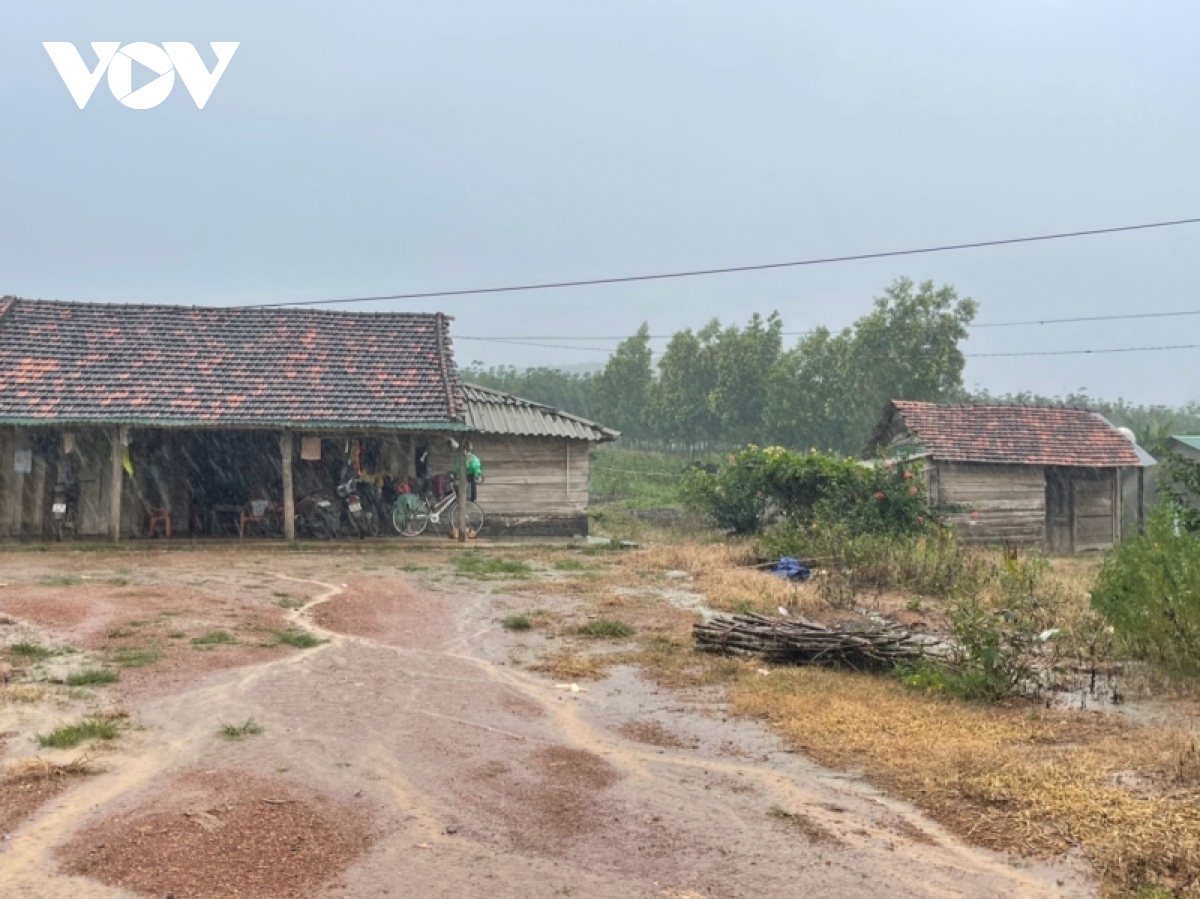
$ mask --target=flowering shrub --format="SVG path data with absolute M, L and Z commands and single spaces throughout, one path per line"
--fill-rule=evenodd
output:
M 919 463 L 881 462 L 871 465 L 812 452 L 800 453 L 781 448 L 749 446 L 731 457 L 717 474 L 692 469 L 685 477 L 681 490 L 686 504 L 713 519 L 718 526 L 742 534 L 757 532 L 774 519 L 794 526 L 837 526 L 852 534 L 898 534 L 930 531 L 934 519 L 919 477 Z

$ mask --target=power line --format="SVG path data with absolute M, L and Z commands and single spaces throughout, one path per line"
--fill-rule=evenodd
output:
M 257 304 L 251 308 L 328 305 L 480 295 L 690 278 L 798 267 L 833 264 L 1039 242 L 1166 228 L 1200 223 L 1200 218 L 1182 219 L 994 240 L 932 246 L 911 249 L 883 251 L 773 263 L 755 264 L 707 269 L 518 285 L 409 293 L 323 300 L 315 300 Z
M 963 354 L 965 358 L 1027 357 L 1032 356 L 1053 356 L 1167 351 L 1200 348 L 1200 344 L 1172 345 L 1086 349 L 1039 351 L 1023 351 Z M 553 348 L 607 353 L 612 354 L 612 349 L 598 347 L 551 345 L 502 340 L 496 342 L 530 346 L 545 346 Z M 662 355 L 661 351 L 652 351 L 652 355 Z
M 1164 318 L 1194 316 L 1200 315 L 1200 309 L 1179 311 L 1067 317 L 1049 319 L 980 323 L 967 325 L 967 329 L 984 329 L 1036 325 L 1050 325 L 1089 322 Z M 487 342 L 510 342 L 520 340 L 626 340 L 634 335 L 614 336 L 576 335 L 569 336 L 525 335 L 508 335 L 499 337 L 467 335 L 455 335 L 456 340 Z M 805 331 L 786 331 L 780 332 L 782 336 L 806 336 L 815 332 L 813 328 Z M 676 335 L 649 335 L 649 339 L 670 339 Z M 529 344 L 557 348 L 559 344 Z
M 1054 356 L 1096 354 L 1106 354 L 1179 350 L 1200 348 L 1200 344 L 1185 344 L 1183 345 L 1172 345 L 1069 350 L 1005 352 L 991 353 L 965 354 L 967 358 L 1022 357 L 1031 356 Z

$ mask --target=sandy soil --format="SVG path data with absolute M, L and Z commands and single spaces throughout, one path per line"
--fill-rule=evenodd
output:
M 514 651 L 539 637 L 506 633 L 497 622 L 514 607 L 510 597 L 463 581 L 432 582 L 398 570 L 398 562 L 341 554 L 165 554 L 129 575 L 133 584 L 85 601 L 85 610 L 138 601 L 140 620 L 168 610 L 191 616 L 187 633 L 226 618 L 249 636 L 262 616 L 282 615 L 276 594 L 301 597 L 312 605 L 285 615 L 328 641 L 308 650 L 225 647 L 191 656 L 218 659 L 230 649 L 237 668 L 214 663 L 176 675 L 163 666 L 167 688 L 116 688 L 137 724 L 103 760 L 106 773 L 78 780 L 15 830 L 0 852 L 7 896 L 31 899 L 146 896 L 423 896 L 751 897 L 812 895 L 873 896 L 1092 896 L 1094 888 L 1069 868 L 1041 866 L 967 847 L 916 812 L 850 777 L 820 768 L 792 753 L 754 722 L 729 719 L 711 694 L 663 691 L 627 667 L 577 693 L 510 663 Z M 73 609 L 39 617 L 40 626 L 82 642 L 130 616 L 130 605 L 99 623 Z M 47 563 L 33 554 L 0 557 L 8 592 L 35 581 Z M 220 725 L 254 718 L 262 733 L 231 743 L 219 734 Z M 26 719 L 6 752 L 31 752 Z M 0 610 L 9 616 L 37 612 L 4 594 Z M 210 609 L 195 597 L 177 604 L 185 589 L 220 598 Z M 0 707 L 0 731 L 11 730 L 12 707 Z M 161 662 L 137 670 L 150 683 Z

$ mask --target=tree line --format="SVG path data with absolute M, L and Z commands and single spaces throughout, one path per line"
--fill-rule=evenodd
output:
M 622 432 L 622 441 L 628 445 L 683 450 L 719 450 L 751 444 L 787 446 L 844 455 L 859 455 L 890 399 L 938 402 L 1016 402 L 1088 406 L 1107 415 L 1117 424 L 1131 427 L 1150 445 L 1174 428 L 1200 430 L 1200 406 L 1176 410 L 1097 400 L 1079 392 L 1064 398 L 970 393 L 963 384 L 965 361 L 962 345 L 979 306 L 949 286 L 898 278 L 875 299 L 871 311 L 840 332 L 817 326 L 786 348 L 781 316 L 753 314 L 743 327 L 713 320 L 698 330 L 686 329 L 675 333 L 656 361 L 652 356 L 648 324 L 618 345 L 601 372 L 594 374 L 566 372 L 552 368 L 469 367 L 462 372 L 466 380 L 511 393 L 592 419 Z

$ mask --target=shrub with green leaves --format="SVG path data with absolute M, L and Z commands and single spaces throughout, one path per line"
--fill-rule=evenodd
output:
M 719 527 L 742 534 L 756 533 L 774 518 L 796 527 L 837 526 L 851 535 L 919 533 L 932 531 L 936 525 L 920 473 L 920 462 L 881 461 L 867 467 L 852 459 L 835 458 L 812 451 L 803 454 L 778 447 L 760 448 L 752 445 L 731 456 L 716 474 L 697 468 L 687 471 L 681 489 L 685 504 L 712 519 Z
M 1166 669 L 1182 673 L 1200 674 L 1200 541 L 1185 528 L 1176 526 L 1176 511 L 1168 500 L 1156 507 L 1143 533 L 1115 548 L 1105 560 L 1097 584 L 1092 593 L 1094 605 L 1107 619 L 1132 652 Z

